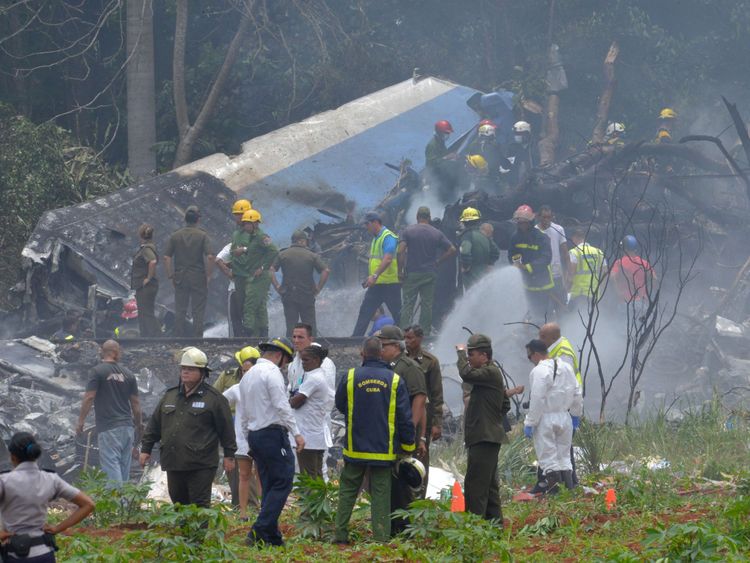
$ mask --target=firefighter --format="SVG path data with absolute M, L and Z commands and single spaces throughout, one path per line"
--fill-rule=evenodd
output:
M 677 114 L 672 108 L 666 107 L 661 110 L 658 119 L 658 125 L 656 137 L 654 142 L 659 143 L 673 143 L 673 136 L 676 124 Z
M 457 183 L 460 168 L 457 164 L 455 153 L 450 152 L 446 145 L 447 138 L 453 133 L 453 128 L 448 120 L 439 120 L 434 127 L 434 136 L 427 145 L 425 149 L 426 177 L 428 184 L 434 183 L 439 193 L 445 195 L 452 193 Z
M 488 272 L 492 265 L 498 260 L 500 252 L 494 241 L 485 236 L 479 229 L 481 217 L 481 213 L 476 208 L 468 207 L 462 213 L 459 219 L 464 228 L 460 238 L 460 254 L 461 276 L 465 292 Z
M 232 270 L 236 277 L 235 265 L 241 263 L 243 275 L 246 275 L 245 281 L 243 330 L 245 336 L 264 337 L 268 336 L 268 319 L 267 304 L 271 282 L 271 266 L 278 253 L 277 247 L 272 243 L 271 238 L 259 228 L 263 218 L 257 210 L 251 209 L 244 213 L 242 219 L 243 230 L 247 236 L 239 240 L 245 243 L 232 251 Z M 236 282 L 237 288 L 242 284 Z
M 244 335 L 243 322 L 245 295 L 245 288 L 248 274 L 241 254 L 237 256 L 237 260 L 233 260 L 233 251 L 240 247 L 247 246 L 247 234 L 243 228 L 242 218 L 244 213 L 252 209 L 251 201 L 243 199 L 234 202 L 231 210 L 237 226 L 233 234 L 229 249 L 229 257 L 227 261 L 222 260 L 217 256 L 217 266 L 233 281 L 234 289 L 230 295 L 229 308 L 232 327 L 232 334 L 237 337 Z
M 585 316 L 588 312 L 590 301 L 594 300 L 597 295 L 599 286 L 608 265 L 602 250 L 589 244 L 585 240 L 586 231 L 580 227 L 573 232 L 571 239 L 574 246 L 569 252 L 569 256 L 570 301 L 571 309 L 581 311 Z
M 551 265 L 552 255 L 550 238 L 539 230 L 533 227 L 535 215 L 531 207 L 527 205 L 522 205 L 513 213 L 513 220 L 517 226 L 517 231 L 512 235 L 508 251 L 508 262 L 519 269 L 522 274 L 532 321 L 546 321 L 550 310 L 550 293 L 554 286 Z

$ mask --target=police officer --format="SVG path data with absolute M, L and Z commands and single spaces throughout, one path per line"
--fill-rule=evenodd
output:
M 207 383 L 209 372 L 207 356 L 195 346 L 184 349 L 180 363 L 180 384 L 167 390 L 151 417 L 142 441 L 140 459 L 141 467 L 148 462 L 156 442 L 161 442 L 160 460 L 162 469 L 166 471 L 169 495 L 173 503 L 192 504 L 206 508 L 210 506 L 211 487 L 218 464 L 218 448 L 220 444 L 224 451 L 224 470 L 228 473 L 234 471 L 234 456 L 237 448 L 231 411 L 227 399 Z
M 135 290 L 135 296 L 138 312 L 139 336 L 144 337 L 157 336 L 162 331 L 155 315 L 155 302 L 158 291 L 158 280 L 156 276 L 156 269 L 158 261 L 158 255 L 153 240 L 154 228 L 148 224 L 142 224 L 139 228 L 140 246 L 133 258 L 131 274 L 131 289 Z
M 89 496 L 67 483 L 55 473 L 40 469 L 36 461 L 43 451 L 32 434 L 21 431 L 12 436 L 8 449 L 14 470 L 0 474 L 0 511 L 3 521 L 3 529 L 0 533 L 0 541 L 9 543 L 2 547 L 12 561 L 32 561 L 36 563 L 52 563 L 56 561 L 54 535 L 60 533 L 86 518 L 94 509 L 94 502 Z M 53 525 L 46 523 L 48 502 L 62 498 L 75 504 L 78 508 L 60 523 Z
M 470 396 L 464 417 L 465 425 L 465 443 L 467 450 L 467 471 L 464 484 L 466 505 L 466 510 L 489 520 L 494 520 L 502 527 L 502 518 L 497 471 L 499 450 L 502 443 L 508 443 L 503 426 L 503 417 L 510 409 L 510 402 L 505 392 L 503 377 L 499 368 L 492 363 L 492 344 L 490 338 L 482 334 L 473 334 L 468 340 L 466 346 L 460 345 L 456 347 L 458 356 L 457 365 L 461 379 L 472 386 Z
M 203 336 L 203 325 L 208 293 L 208 280 L 211 275 L 215 257 L 211 248 L 210 240 L 206 232 L 198 226 L 200 212 L 197 206 L 189 206 L 185 213 L 185 226 L 171 234 L 164 255 L 165 269 L 168 277 L 173 283 L 175 294 L 175 336 Z M 193 325 L 192 331 L 188 329 L 187 318 L 188 304 L 191 308 Z
M 232 313 L 233 332 L 234 336 L 246 336 L 242 321 L 245 303 L 245 291 L 251 265 L 246 250 L 250 242 L 251 233 L 245 229 L 242 220 L 244 214 L 252 209 L 250 201 L 241 199 L 236 201 L 233 205 L 232 210 L 237 226 L 232 235 L 232 240 L 230 244 L 230 250 L 229 263 L 224 266 L 219 266 L 225 273 L 229 272 L 229 277 L 234 281 L 234 291 L 230 298 L 230 309 Z M 220 263 L 217 259 L 217 264 L 223 264 L 224 260 Z
M 343 452 L 344 466 L 340 477 L 339 502 L 336 517 L 335 542 L 349 543 L 348 526 L 352 511 L 365 476 L 369 469 L 373 539 L 385 543 L 390 537 L 390 506 L 392 470 L 398 451 L 414 452 L 414 428 L 406 384 L 381 358 L 382 352 L 382 341 L 374 336 L 364 340 L 362 351 L 362 367 L 350 369 L 346 377 L 341 380 L 335 395 L 335 405 L 344 416 L 346 423 L 346 438 Z
M 462 213 L 459 219 L 464 228 L 460 236 L 460 254 L 461 276 L 465 292 L 487 273 L 489 269 L 499 258 L 500 252 L 495 242 L 487 237 L 479 230 L 481 217 L 481 213 L 475 208 L 467 207 Z
M 421 325 L 412 325 L 404 330 L 404 337 L 407 355 L 418 364 L 424 373 L 427 392 L 427 408 L 425 432 L 425 451 L 422 459 L 426 472 L 423 485 L 419 495 L 424 498 L 428 481 L 429 469 L 429 448 L 431 441 L 439 439 L 442 435 L 443 402 L 443 392 L 442 377 L 439 359 L 425 350 L 421 346 L 424 334 Z
M 244 246 L 232 250 L 232 271 L 239 260 L 244 264 L 243 271 L 247 271 L 244 294 L 243 330 L 246 336 L 264 337 L 268 336 L 268 320 L 267 303 L 271 281 L 271 274 L 270 267 L 278 253 L 277 247 L 271 242 L 271 238 L 259 228 L 263 218 L 257 210 L 251 209 L 243 214 L 242 221 L 243 229 L 247 235 Z M 236 286 L 241 282 L 237 281 Z
M 409 396 L 412 418 L 417 438 L 416 456 L 421 460 L 425 457 L 427 450 L 426 421 L 426 408 L 427 390 L 424 373 L 418 364 L 406 355 L 403 331 L 399 327 L 392 325 L 387 325 L 374 335 L 382 341 L 382 350 L 381 359 L 387 363 L 391 369 L 403 379 L 406 385 Z M 391 510 L 406 509 L 415 497 L 414 491 L 408 484 L 394 475 L 391 488 Z M 392 518 L 391 534 L 395 535 L 404 530 L 407 524 L 406 520 L 402 518 Z
M 319 255 L 308 248 L 308 233 L 303 230 L 297 230 L 291 235 L 292 246 L 279 252 L 271 267 L 271 280 L 274 287 L 281 297 L 286 323 L 287 336 L 291 336 L 295 325 L 299 322 L 310 325 L 315 333 L 316 329 L 316 321 L 315 300 L 327 281 L 330 270 Z M 274 273 L 281 269 L 283 279 L 280 285 Z M 314 277 L 315 271 L 321 276 L 316 284 Z

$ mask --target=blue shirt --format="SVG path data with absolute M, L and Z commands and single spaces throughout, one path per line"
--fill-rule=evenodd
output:
M 384 256 L 386 254 L 396 255 L 398 242 L 396 237 L 392 235 L 387 235 L 384 240 L 382 247 Z M 385 228 L 383 226 L 378 234 L 379 237 Z
M 373 323 L 372 328 L 368 335 L 369 336 L 373 335 L 384 326 L 389 325 L 394 325 L 396 324 L 393 318 L 389 316 L 384 315 L 380 317 Z

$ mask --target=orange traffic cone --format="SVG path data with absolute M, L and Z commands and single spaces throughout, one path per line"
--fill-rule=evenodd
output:
M 451 512 L 465 512 L 465 499 L 463 494 L 462 489 L 458 481 L 455 481 L 452 489 L 451 508 Z
M 605 502 L 606 510 L 611 510 L 616 504 L 616 494 L 614 489 L 610 488 L 606 490 L 605 498 Z

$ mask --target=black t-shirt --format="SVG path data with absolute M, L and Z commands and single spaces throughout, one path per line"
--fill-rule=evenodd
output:
M 134 426 L 133 417 L 130 404 L 130 397 L 138 395 L 137 381 L 134 375 L 125 368 L 114 362 L 102 362 L 93 368 L 91 377 L 87 385 L 86 391 L 95 391 L 96 395 L 94 400 L 95 418 L 98 432 L 104 431 L 123 426 Z
M 429 224 L 420 223 L 406 227 L 401 236 L 401 241 L 406 243 L 407 248 L 406 273 L 431 272 L 436 271 L 436 261 L 452 244 L 443 233 Z

